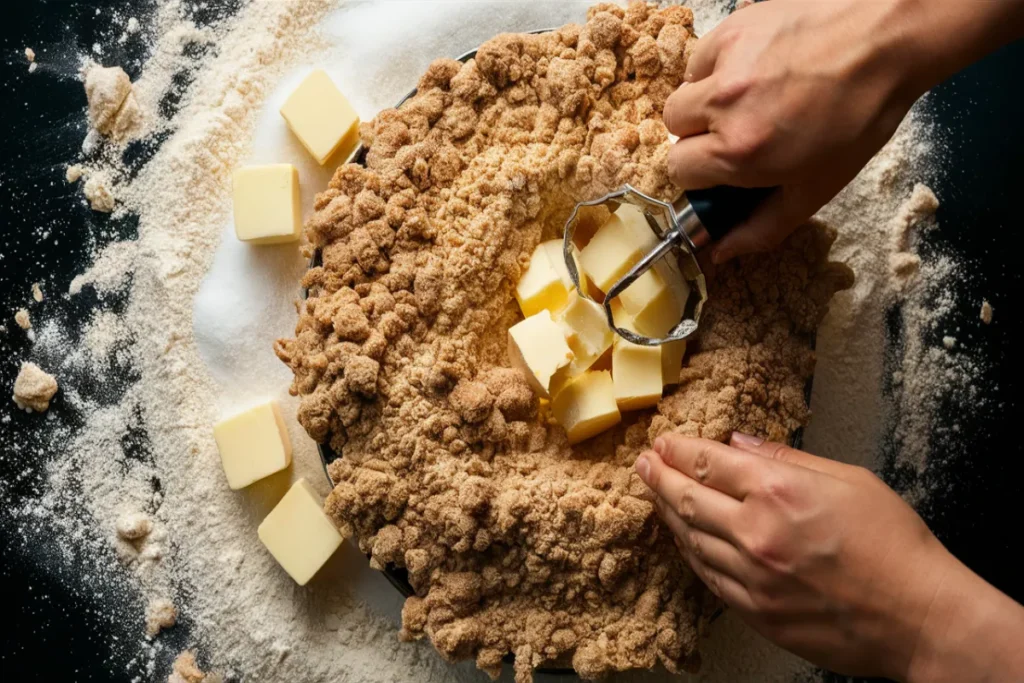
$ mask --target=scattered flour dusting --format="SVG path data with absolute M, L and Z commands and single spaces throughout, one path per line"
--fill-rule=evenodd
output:
M 83 287 L 87 285 L 93 285 L 100 293 L 107 293 L 118 289 L 126 284 L 135 266 L 135 260 L 138 253 L 138 246 L 136 242 L 123 241 L 114 243 L 108 246 L 101 252 L 93 265 L 87 272 L 74 278 L 69 286 L 69 293 L 73 295 L 80 293 Z
M 44 446 L 18 446 L 16 456 L 46 462 L 45 485 L 35 497 L 11 499 L 7 483 L 0 482 L 1 519 L 15 529 L 27 551 L 72 583 L 92 576 L 88 590 L 116 596 L 106 608 L 115 627 L 115 657 L 138 680 L 216 680 L 387 681 L 480 681 L 470 665 L 449 666 L 427 645 L 397 643 L 400 597 L 353 546 L 347 543 L 309 586 L 298 590 L 258 543 L 254 529 L 294 478 L 304 476 L 325 494 L 328 488 L 314 446 L 294 420 L 296 403 L 286 392 L 289 373 L 274 360 L 270 341 L 291 331 L 300 261 L 292 246 L 253 250 L 221 240 L 230 233 L 229 173 L 240 163 L 288 160 L 303 169 L 303 204 L 308 210 L 330 173 L 310 164 L 275 112 L 291 86 L 313 66 L 325 66 L 365 120 L 404 95 L 434 57 L 458 54 L 503 31 L 531 30 L 585 19 L 586 2 L 447 2 L 438 4 L 336 3 L 329 0 L 252 0 L 233 18 L 200 22 L 190 1 L 158 0 L 152 15 L 119 19 L 124 40 L 154 40 L 136 80 L 103 70 L 104 107 L 97 106 L 82 158 L 67 165 L 67 182 L 85 179 L 85 195 L 96 210 L 139 217 L 138 240 L 109 243 L 68 289 L 74 303 L 98 293 L 100 302 L 80 331 L 44 317 L 31 356 L 60 379 L 60 401 L 41 422 L 66 409 L 86 422 L 82 429 L 48 425 Z M 938 428 L 933 411 L 955 391 L 971 400 L 970 376 L 977 366 L 966 336 L 943 321 L 956 304 L 963 269 L 951 256 L 925 257 L 917 250 L 934 218 L 908 215 L 906 201 L 927 199 L 926 186 L 934 177 L 935 135 L 920 115 L 915 113 L 857 179 L 821 212 L 840 232 L 832 253 L 857 271 L 855 289 L 839 294 L 818 335 L 818 363 L 805 448 L 821 455 L 868 466 L 879 465 L 880 443 L 893 442 L 898 460 L 917 472 L 927 467 L 930 435 Z M 219 416 L 262 398 L 279 399 L 295 449 L 293 470 L 236 493 L 227 489 L 210 433 Z M 728 612 L 711 628 L 699 681 L 788 681 L 810 677 L 807 665 L 756 636 Z M 125 138 L 168 138 L 135 176 L 121 162 Z M 696 29 L 705 34 L 729 12 L 725 0 L 694 0 Z M 885 351 L 887 315 L 896 309 L 902 337 Z M 130 97 L 143 115 L 131 126 L 117 124 Z M 189 651 L 165 646 L 165 639 L 187 629 Z M 627 681 L 681 680 L 637 671 L 618 678 Z M 156 115 L 170 94 L 176 105 L 170 116 Z M 979 316 L 990 324 L 993 309 L 986 300 Z M 19 311 L 18 323 L 29 330 L 28 311 Z M 256 270 L 263 279 L 253 287 L 248 277 Z

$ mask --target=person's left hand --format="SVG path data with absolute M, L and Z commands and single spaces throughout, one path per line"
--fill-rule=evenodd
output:
M 934 537 L 914 510 L 870 471 L 742 435 L 733 435 L 733 446 L 666 433 L 636 461 L 636 471 L 656 495 L 657 508 L 687 562 L 708 587 L 765 637 L 813 662 L 842 673 L 908 679 L 919 646 L 941 585 L 969 586 L 961 566 Z

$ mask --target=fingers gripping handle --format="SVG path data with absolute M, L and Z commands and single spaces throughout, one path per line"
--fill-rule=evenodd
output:
M 754 212 L 777 188 L 743 188 L 727 186 L 719 186 L 706 189 L 686 191 L 686 195 L 693 210 L 713 241 L 718 241 L 733 228 L 747 220 Z

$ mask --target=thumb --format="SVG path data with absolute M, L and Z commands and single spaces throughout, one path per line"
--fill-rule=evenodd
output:
M 782 444 L 767 441 L 761 438 L 738 432 L 733 432 L 730 438 L 730 446 L 749 453 L 771 459 L 788 463 L 837 477 L 841 477 L 846 466 L 841 463 L 804 452 Z

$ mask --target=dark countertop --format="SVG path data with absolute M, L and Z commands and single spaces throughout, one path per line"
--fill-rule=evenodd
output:
M 1015 422 L 1024 407 L 1021 353 L 1014 347 L 1024 339 L 1015 322 L 1014 298 L 1021 293 L 1019 206 L 1024 188 L 1024 98 L 1019 77 L 1024 71 L 1024 41 L 996 53 L 935 90 L 930 108 L 945 134 L 945 173 L 934 188 L 941 198 L 940 229 L 929 237 L 929 248 L 955 250 L 973 271 L 952 324 L 974 325 L 983 296 L 996 307 L 995 323 L 976 332 L 972 342 L 987 359 L 975 381 L 986 401 L 986 407 L 961 420 L 959 435 L 938 435 L 924 479 L 930 494 L 919 509 L 939 538 L 970 567 L 1016 599 L 1024 602 L 1024 576 L 1015 562 L 1024 453 Z M 65 165 L 76 158 L 86 131 L 84 91 L 74 76 L 76 55 L 100 41 L 107 49 L 103 63 L 124 65 L 134 78 L 142 55 L 137 40 L 119 46 L 111 37 L 111 10 L 124 8 L 143 19 L 152 2 L 34 0 L 8 4 L 0 31 L 0 81 L 4 90 L 0 114 L 0 316 L 8 330 L 0 336 L 0 393 L 9 392 L 21 360 L 31 355 L 32 346 L 13 323 L 12 312 L 30 302 L 30 283 L 42 282 L 47 300 L 29 307 L 37 319 L 60 319 L 73 334 L 82 327 L 83 315 L 98 301 L 91 291 L 73 300 L 61 296 L 94 246 L 133 236 L 135 223 L 95 215 L 85 207 L 76 187 L 64 182 Z M 131 668 L 109 639 L 109 613 L 102 608 L 95 583 L 55 575 L 44 556 L 27 552 L 18 532 L 0 512 L 0 594 L 8 627 L 0 638 L 0 667 L 8 680 L 80 680 L 127 681 L 143 672 Z M 37 497 L 46 459 L 25 457 L 43 442 L 41 430 L 57 422 L 73 426 L 78 419 L 58 394 L 51 418 L 23 414 L 7 399 L 0 401 L 0 440 L 0 506 Z M 239 2 L 209 2 L 197 18 L 209 22 L 231 12 Z M 890 459 L 883 469 L 884 478 L 898 488 L 909 482 L 908 472 L 896 468 Z M 22 52 L 26 46 L 35 48 L 39 69 L 30 75 Z M 147 158 L 153 145 L 134 145 L 127 154 L 137 160 Z M 187 623 L 169 635 L 178 646 L 189 638 Z M 101 304 L 116 311 L 125 301 L 115 295 Z

